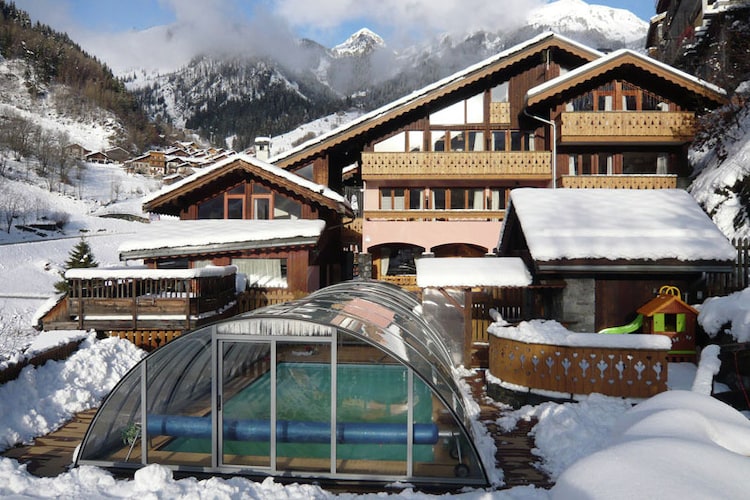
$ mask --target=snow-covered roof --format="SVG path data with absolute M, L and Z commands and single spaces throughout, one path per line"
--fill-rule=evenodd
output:
M 138 266 L 101 267 L 85 268 L 76 268 L 68 269 L 65 274 L 65 279 L 183 279 L 188 279 L 206 277 L 219 277 L 232 275 L 237 273 L 237 267 L 233 265 L 226 266 L 208 266 L 199 268 L 187 269 L 154 269 Z
M 176 220 L 154 222 L 145 227 L 133 238 L 121 244 L 118 250 L 122 258 L 142 258 L 146 253 L 150 256 L 165 255 L 179 250 L 183 253 L 188 253 L 204 251 L 208 248 L 222 250 L 229 247 L 252 248 L 263 246 L 272 246 L 276 243 L 291 244 L 313 244 L 318 240 L 325 226 L 325 221 L 304 219 L 290 220 L 251 220 L 229 219 L 212 219 L 208 220 Z
M 478 286 L 519 287 L 531 285 L 532 279 L 531 275 L 521 259 L 512 257 L 479 257 L 477 258 L 422 258 L 416 260 L 417 276 L 417 285 L 422 288 L 429 287 L 471 287 Z
M 143 199 L 144 204 L 149 203 L 177 189 L 199 180 L 204 176 L 208 175 L 220 169 L 224 168 L 238 160 L 246 162 L 266 171 L 271 174 L 294 183 L 302 188 L 312 191 L 330 199 L 338 203 L 349 204 L 344 197 L 329 188 L 306 179 L 296 174 L 275 166 L 250 155 L 242 153 L 236 153 L 228 157 L 193 174 L 179 182 L 166 186 Z
M 564 36 L 551 32 L 545 32 L 522 43 L 516 45 L 499 53 L 429 85 L 413 92 L 401 98 L 363 115 L 348 123 L 303 143 L 293 148 L 268 159 L 270 163 L 277 163 L 311 147 L 320 144 L 361 124 L 377 118 L 391 112 L 443 87 L 466 78 L 470 75 L 491 66 L 501 60 L 525 50 L 547 39 L 556 39 L 581 50 L 590 53 L 592 57 L 601 57 L 603 53 Z
M 649 190 L 585 189 L 544 189 L 522 188 L 511 191 L 510 207 L 520 223 L 532 257 L 536 261 L 548 261 L 564 259 L 654 260 L 675 259 L 682 261 L 715 260 L 732 261 L 737 253 L 734 247 L 688 193 L 678 189 Z
M 677 78 L 692 82 L 711 91 L 721 95 L 726 95 L 726 91 L 719 87 L 680 70 L 662 62 L 629 49 L 619 49 L 572 70 L 558 77 L 543 83 L 530 89 L 526 95 L 526 101 L 532 101 L 537 96 L 556 86 L 563 85 L 568 82 L 573 81 L 582 75 L 606 65 L 615 60 L 628 56 L 635 58 L 641 61 L 646 65 L 654 66 L 659 68 L 663 71 Z

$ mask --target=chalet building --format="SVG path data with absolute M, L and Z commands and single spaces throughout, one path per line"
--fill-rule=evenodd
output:
M 677 66 L 701 78 L 711 81 L 720 81 L 728 88 L 732 88 L 741 82 L 733 80 L 745 74 L 747 54 L 745 48 L 747 34 L 743 28 L 750 13 L 750 0 L 658 0 L 655 4 L 657 14 L 651 18 L 646 43 L 646 47 L 649 55 L 668 64 Z
M 76 159 L 84 160 L 91 151 L 81 145 L 76 143 L 73 143 L 66 146 L 65 149 L 68 155 Z
M 271 163 L 339 191 L 363 195 L 357 206 L 362 212 L 360 249 L 366 275 L 371 267 L 372 277 L 415 287 L 415 259 L 425 254 L 437 257 L 478 257 L 492 252 L 505 216 L 510 190 L 520 187 L 609 188 L 673 188 L 686 185 L 689 173 L 686 151 L 694 133 L 696 114 L 725 102 L 725 91 L 628 49 L 605 54 L 561 36 L 547 32 L 363 116 L 342 127 L 269 159 Z
M 498 255 L 505 257 L 520 257 L 533 276 L 533 285 L 548 290 L 557 285 L 557 293 L 546 295 L 542 309 L 549 318 L 558 319 L 576 332 L 593 332 L 631 322 L 642 306 L 652 300 L 664 286 L 678 288 L 686 302 L 699 302 L 704 298 L 707 274 L 731 272 L 736 254 L 734 247 L 687 192 L 679 189 L 649 190 L 605 189 L 527 189 L 513 190 L 497 251 Z
M 154 224 L 155 234 L 134 240 L 121 253 L 122 260 L 143 259 L 149 267 L 162 268 L 172 267 L 185 268 L 201 267 L 210 264 L 220 266 L 233 265 L 259 285 L 303 292 L 309 292 L 349 277 L 351 266 L 343 251 L 341 236 L 343 222 L 353 219 L 353 213 L 345 199 L 333 191 L 250 156 L 237 154 L 162 189 L 144 201 L 144 211 L 180 218 L 180 224 L 170 226 L 170 238 L 165 238 L 158 224 Z
M 103 151 L 106 155 L 111 161 L 119 163 L 123 163 L 131 157 L 130 153 L 126 150 L 120 147 L 114 147 Z
M 89 162 L 94 163 L 104 164 L 111 163 L 111 161 L 105 153 L 98 151 L 88 153 L 85 157 L 85 161 Z

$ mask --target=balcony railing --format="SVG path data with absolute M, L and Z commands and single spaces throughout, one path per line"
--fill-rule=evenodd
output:
M 696 121 L 693 113 L 687 112 L 672 112 L 650 111 L 646 112 L 626 111 L 606 111 L 604 112 L 564 112 L 561 117 L 560 142 L 564 144 L 583 142 L 662 142 L 681 143 L 691 140 L 694 134 Z
M 500 221 L 504 219 L 505 210 L 488 211 L 486 210 L 367 210 L 364 214 L 365 219 L 369 221 L 385 220 L 390 221 L 496 221 Z
M 551 151 L 512 152 L 447 152 L 381 153 L 362 153 L 362 178 L 412 179 L 459 178 L 502 178 L 551 179 L 552 172 L 551 163 Z
M 566 188 L 586 188 L 629 189 L 673 189 L 677 187 L 677 176 L 673 175 L 628 175 L 594 175 L 562 176 L 560 179 L 560 186 Z

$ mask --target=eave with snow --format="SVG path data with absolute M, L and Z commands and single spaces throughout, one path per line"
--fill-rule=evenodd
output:
M 657 290 L 664 285 L 676 286 L 691 300 L 700 300 L 706 291 L 705 275 L 731 272 L 736 251 L 733 246 L 689 194 L 682 190 L 521 189 L 512 191 L 508 211 L 498 245 L 498 255 L 522 258 L 534 276 L 534 284 L 562 282 L 562 310 L 557 312 L 559 319 L 572 322 L 576 331 L 597 331 L 603 328 L 628 323 L 636 309 L 655 296 Z
M 329 189 L 249 155 L 235 154 L 161 189 L 144 200 L 144 210 L 152 213 L 180 217 L 180 221 L 158 223 L 121 247 L 121 258 L 127 260 L 142 259 L 152 267 L 176 266 L 191 267 L 203 265 L 207 262 L 217 265 L 235 264 L 254 283 L 262 283 L 306 293 L 346 277 L 343 257 L 342 226 L 353 218 L 351 207 L 344 197 Z

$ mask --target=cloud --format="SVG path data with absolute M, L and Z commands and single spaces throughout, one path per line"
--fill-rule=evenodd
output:
M 480 29 L 496 32 L 517 25 L 524 20 L 528 12 L 534 8 L 544 4 L 546 0 L 505 0 L 499 1 L 471 0 L 317 0 L 313 2 L 306 0 L 279 0 L 275 11 L 294 27 L 321 30 L 331 29 L 346 23 L 358 20 L 367 19 L 392 31 L 398 38 L 411 33 L 421 36 L 442 33 L 464 33 Z

